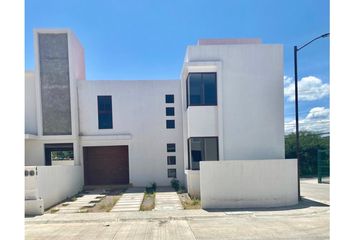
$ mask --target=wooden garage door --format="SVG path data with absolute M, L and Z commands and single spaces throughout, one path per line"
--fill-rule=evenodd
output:
M 101 146 L 99 147 L 84 147 L 84 169 L 85 185 L 98 185 L 121 184 L 129 184 L 129 167 L 128 146 Z

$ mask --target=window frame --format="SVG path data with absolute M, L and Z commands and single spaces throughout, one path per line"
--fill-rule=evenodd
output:
M 177 178 L 177 169 L 175 168 L 168 168 L 167 171 L 167 177 L 170 178 Z M 174 176 L 170 176 L 170 171 L 174 171 Z
M 166 116 L 175 116 L 175 108 L 173 107 L 167 107 L 166 106 L 165 111 Z M 167 111 L 169 110 L 173 111 L 171 112 Z
M 176 144 L 174 143 L 167 143 L 166 147 L 168 148 L 166 149 L 168 153 L 169 152 L 176 152 Z M 169 145 L 172 146 L 173 146 L 173 150 L 169 150 Z
M 218 104 L 218 85 L 217 87 L 218 79 L 217 72 L 189 72 L 186 79 L 186 100 L 187 108 L 190 106 L 217 106 Z M 201 98 L 201 103 L 199 104 L 190 104 L 190 76 L 193 74 L 201 74 L 201 86 L 200 90 Z M 215 100 L 215 104 L 205 104 L 205 86 L 203 78 L 203 74 L 214 74 L 215 76 L 215 94 L 216 98 Z
M 113 129 L 113 112 L 112 99 L 112 95 L 97 95 L 97 106 L 98 124 L 98 129 Z M 110 110 L 104 109 L 100 109 L 100 106 L 103 104 L 100 104 L 100 99 L 104 99 L 102 98 L 106 98 L 110 99 Z M 104 124 L 100 121 L 100 117 L 102 117 L 103 116 L 110 116 L 110 124 L 109 126 L 105 126 L 105 124 Z
M 175 129 L 175 120 L 173 119 L 167 119 L 166 122 L 166 129 Z M 171 126 L 169 126 L 169 123 L 173 125 Z
M 167 165 L 176 165 L 176 156 L 167 156 Z M 169 159 L 170 160 L 173 159 L 174 163 L 170 163 Z
M 171 104 L 175 103 L 174 98 L 174 94 L 165 94 L 165 103 L 167 104 Z M 168 97 L 172 97 L 172 101 L 170 102 L 168 101 Z
M 74 144 L 72 143 L 45 143 L 44 146 L 45 164 L 47 166 L 51 166 L 52 164 L 51 152 L 64 151 L 72 151 L 73 157 L 73 159 L 71 160 L 66 160 L 69 161 L 74 161 L 75 159 Z
M 188 170 L 200 170 L 200 165 L 198 169 L 192 169 L 193 167 L 192 163 L 191 150 L 192 150 L 191 145 L 191 139 L 196 138 L 202 138 L 203 140 L 203 149 L 205 145 L 205 139 L 215 138 L 216 139 L 216 143 L 217 157 L 216 161 L 219 161 L 219 140 L 218 136 L 213 136 L 203 137 L 199 136 L 197 137 L 191 137 L 187 139 L 188 155 Z M 201 155 L 205 157 L 205 153 Z M 207 160 L 200 160 L 203 161 L 209 161 Z

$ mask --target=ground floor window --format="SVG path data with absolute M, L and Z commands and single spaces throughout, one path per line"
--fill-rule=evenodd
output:
M 74 165 L 74 161 L 73 144 L 71 143 L 61 143 L 59 144 L 46 144 L 44 145 L 45 149 L 45 165 Z
M 188 165 L 190 170 L 199 170 L 200 166 L 200 161 L 212 161 L 219 160 L 218 153 L 218 137 L 193 137 L 188 139 L 188 149 L 189 155 L 188 153 L 189 160 Z
M 176 169 L 168 169 L 168 178 L 176 178 Z

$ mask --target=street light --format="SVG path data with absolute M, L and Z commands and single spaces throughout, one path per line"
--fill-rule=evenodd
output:
M 298 117 L 299 119 L 298 102 L 298 83 L 297 64 L 297 52 L 316 40 L 322 38 L 329 37 L 330 33 L 326 33 L 313 39 L 300 47 L 294 46 L 294 68 L 295 88 L 295 103 L 296 123 L 296 147 L 297 157 L 297 161 L 298 167 L 297 165 L 298 175 L 298 199 L 301 200 L 300 197 L 300 152 L 299 133 L 299 124 Z

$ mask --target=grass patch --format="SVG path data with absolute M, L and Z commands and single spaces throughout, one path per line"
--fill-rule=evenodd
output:
M 144 194 L 144 198 L 142 203 L 140 207 L 140 211 L 150 211 L 155 208 L 155 199 L 156 193 L 154 192 L 145 192 Z
M 178 195 L 182 204 L 185 210 L 186 209 L 200 209 L 201 207 L 201 202 L 199 198 L 189 198 L 191 197 L 187 194 L 189 193 L 187 193 L 178 194 Z

